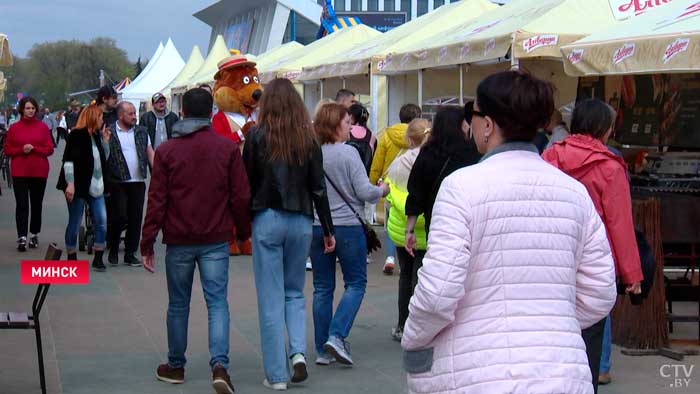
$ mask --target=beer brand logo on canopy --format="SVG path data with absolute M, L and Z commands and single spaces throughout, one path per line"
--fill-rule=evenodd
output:
M 446 47 L 442 47 L 439 52 L 438 55 L 438 63 L 441 63 L 447 56 L 448 52 L 448 48 Z
M 614 52 L 613 57 L 613 64 L 618 64 L 624 60 L 634 55 L 636 45 L 633 43 L 626 43 L 621 47 Z
M 572 65 L 581 62 L 583 59 L 584 49 L 574 49 L 567 57 L 567 58 Z
M 500 19 L 493 21 L 483 25 L 477 27 L 470 31 L 463 33 L 458 37 L 462 38 L 465 38 L 472 35 L 477 34 L 486 30 L 502 22 L 505 19 Z
M 400 63 L 402 67 L 406 65 L 407 64 L 409 60 L 409 56 L 411 56 L 407 53 L 405 54 L 404 54 L 400 62 Z
M 616 20 L 624 20 L 641 14 L 652 9 L 672 2 L 672 0 L 609 0 L 610 5 L 614 16 Z
M 418 54 L 418 60 L 421 61 L 425 60 L 427 58 L 428 52 L 427 50 L 424 50 Z
M 387 60 L 383 59 L 377 63 L 377 69 L 380 71 L 384 70 L 386 68 L 387 64 Z
M 669 44 L 666 49 L 663 58 L 664 63 L 666 63 L 679 54 L 686 51 L 689 47 L 690 39 L 686 38 L 679 38 Z
M 486 55 L 493 51 L 494 50 L 496 46 L 496 41 L 494 37 L 486 42 L 484 50 L 484 55 Z
M 558 44 L 558 35 L 552 34 L 543 34 L 531 37 L 523 41 L 523 49 L 528 53 L 529 53 L 540 47 L 551 46 Z
M 462 58 L 462 59 L 468 56 L 471 51 L 471 46 L 469 43 L 465 43 L 460 49 L 460 58 Z

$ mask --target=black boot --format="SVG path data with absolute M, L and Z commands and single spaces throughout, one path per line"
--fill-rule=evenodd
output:
M 67 253 L 67 260 L 77 260 L 77 253 L 73 252 L 74 253 Z
M 142 266 L 142 262 L 137 258 L 136 258 L 134 254 L 130 253 L 125 255 L 125 258 L 124 263 L 129 266 L 132 267 L 140 267 Z
M 108 262 L 113 266 L 117 266 L 118 264 L 118 250 L 113 248 L 111 248 L 108 255 Z
M 95 250 L 92 265 L 93 270 L 94 270 L 98 272 L 103 272 L 106 270 L 106 266 L 104 264 L 102 260 L 104 252 L 103 250 Z

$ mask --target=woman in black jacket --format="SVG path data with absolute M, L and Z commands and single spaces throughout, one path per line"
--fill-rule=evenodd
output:
M 106 166 L 106 161 L 109 155 L 109 145 L 110 133 L 108 128 L 104 127 L 102 110 L 95 105 L 91 105 L 82 111 L 76 124 L 68 136 L 62 162 L 62 167 L 58 182 L 57 189 L 64 191 L 68 205 L 69 219 L 65 234 L 65 243 L 69 260 L 77 260 L 77 239 L 85 203 L 89 204 L 91 210 L 95 235 L 93 269 L 97 271 L 105 271 L 105 266 L 102 260 L 105 246 L 106 228 L 106 211 L 104 197 L 104 183 L 103 170 Z
M 305 265 L 312 239 L 313 209 L 317 212 L 322 227 L 325 251 L 329 253 L 335 249 L 333 226 L 324 177 L 322 151 L 314 136 L 309 115 L 299 94 L 288 79 L 275 79 L 269 84 L 260 102 L 259 127 L 251 131 L 246 139 L 243 154 L 251 191 L 253 262 L 258 302 L 262 353 L 265 375 L 263 386 L 277 390 L 286 389 L 289 380 L 288 355 L 291 359 L 293 368 L 292 382 L 301 382 L 307 378 L 305 352 L 306 348 Z M 289 347 L 285 346 L 285 337 L 289 338 Z
M 468 121 L 462 108 L 454 106 L 449 106 L 439 109 L 435 116 L 431 133 L 426 143 L 422 148 L 412 168 L 407 185 L 409 194 L 406 203 L 407 224 L 406 228 L 405 249 L 411 256 L 416 245 L 414 230 L 419 215 L 424 214 L 425 219 L 426 237 L 429 231 L 432 211 L 442 180 L 458 169 L 477 163 L 481 157 L 470 134 Z M 470 108 L 472 104 L 468 103 L 465 108 Z

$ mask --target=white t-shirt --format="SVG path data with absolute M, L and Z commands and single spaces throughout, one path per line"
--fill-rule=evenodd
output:
M 124 182 L 144 182 L 147 174 L 141 174 L 139 168 L 138 156 L 136 148 L 135 139 L 134 128 L 127 130 L 122 130 L 117 121 L 116 126 L 117 134 L 125 160 L 131 176 L 131 179 Z M 148 144 L 150 147 L 150 137 L 148 137 Z

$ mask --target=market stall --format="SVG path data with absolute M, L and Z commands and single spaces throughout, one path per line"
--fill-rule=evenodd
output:
M 614 28 L 600 31 L 562 48 L 567 73 L 580 78 L 579 98 L 596 97 L 606 101 L 617 110 L 615 140 L 622 144 L 622 150 L 634 171 L 630 180 L 634 199 L 656 201 L 660 212 L 656 223 L 663 252 L 660 258 L 655 289 L 649 301 L 637 308 L 620 299 L 613 315 L 620 322 L 614 330 L 613 337 L 616 342 L 630 347 L 659 348 L 668 344 L 667 320 L 672 328 L 674 322 L 700 322 L 700 315 L 673 315 L 672 299 L 698 302 L 699 293 L 697 268 L 699 260 L 700 226 L 700 1 L 678 0 L 667 6 L 649 12 Z M 668 316 L 664 305 L 668 294 Z M 664 289 L 664 280 L 671 285 Z M 633 322 L 642 320 L 641 326 Z
M 386 94 L 386 77 L 378 75 L 369 76 L 369 67 L 373 56 L 381 56 L 407 48 L 427 35 L 447 33 L 466 20 L 473 20 L 485 12 L 497 8 L 497 5 L 487 0 L 465 0 L 440 7 L 433 11 L 410 21 L 383 34 L 359 45 L 354 49 L 338 55 L 319 65 L 303 68 L 299 80 L 307 84 L 317 84 L 323 80 L 325 96 L 330 97 L 340 88 L 347 88 L 358 94 L 369 95 L 371 99 L 370 124 L 371 129 L 377 129 L 377 124 L 385 125 L 387 121 L 386 116 L 387 111 Z M 384 100 L 377 99 L 384 96 Z
M 438 34 L 427 36 L 407 50 L 390 54 L 372 61 L 372 72 L 389 75 L 389 106 L 391 115 L 396 117 L 395 109 L 401 105 L 392 101 L 402 101 L 401 92 L 416 91 L 417 101 L 423 103 L 425 97 L 433 98 L 448 95 L 457 99 L 460 103 L 474 91 L 472 86 L 468 86 L 471 80 L 478 81 L 494 71 L 517 67 L 528 70 L 537 76 L 552 81 L 558 88 L 557 107 L 569 103 L 575 99 L 577 80 L 565 75 L 561 61 L 560 47 L 601 29 L 621 23 L 623 19 L 633 17 L 634 13 L 618 13 L 615 0 L 545 0 L 534 3 L 527 0 L 516 0 L 479 16 L 475 21 L 465 21 L 448 34 Z M 428 70 L 443 70 L 434 72 L 427 78 Z
M 173 96 L 172 92 L 172 88 L 180 86 L 186 83 L 204 63 L 204 59 L 198 46 L 196 44 L 192 50 L 185 65 L 180 72 L 167 87 L 163 89 L 161 93 L 168 97 L 171 105 L 171 110 L 176 113 L 179 113 L 181 106 L 181 95 Z
M 0 33 L 0 66 L 11 66 L 13 63 L 13 59 L 12 54 L 10 50 L 9 44 L 9 40 L 5 34 Z

